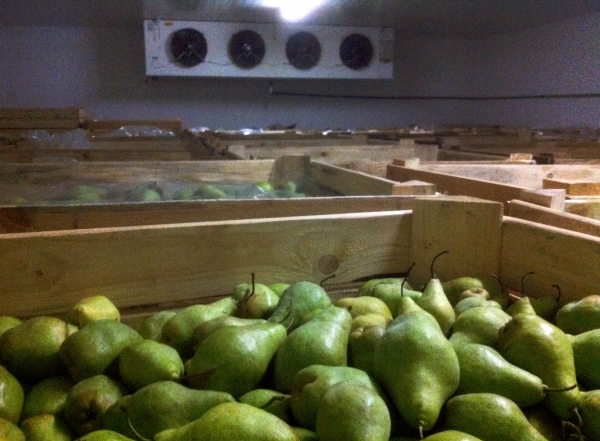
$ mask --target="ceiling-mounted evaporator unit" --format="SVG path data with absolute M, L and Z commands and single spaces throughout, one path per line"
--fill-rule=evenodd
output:
M 391 28 L 269 24 L 155 20 L 144 20 L 146 63 L 146 75 L 154 77 L 166 76 L 175 77 L 234 77 L 267 78 L 393 79 L 393 42 L 394 34 Z

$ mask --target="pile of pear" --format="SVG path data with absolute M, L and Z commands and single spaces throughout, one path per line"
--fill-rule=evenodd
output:
M 0 440 L 65 441 L 151 440 L 156 441 L 234 440 L 257 441 L 405 441 L 425 439 L 431 441 L 600 441 L 600 295 L 562 304 L 553 292 L 540 297 L 509 297 L 496 278 L 467 276 L 441 282 L 432 272 L 430 280 L 418 290 L 410 286 L 408 276 L 367 280 L 356 292 L 333 299 L 320 285 L 309 281 L 273 284 L 241 283 L 226 297 L 176 310 L 162 310 L 128 325 L 111 299 L 101 295 L 81 298 L 65 315 L 21 318 L 0 315 Z

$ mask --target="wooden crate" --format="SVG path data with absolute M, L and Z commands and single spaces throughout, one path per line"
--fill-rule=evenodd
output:
M 229 294 L 235 285 L 248 280 L 253 271 L 261 282 L 310 280 L 319 283 L 332 293 L 348 293 L 344 289 L 370 277 L 403 273 L 413 262 L 417 262 L 410 279 L 417 286 L 427 280 L 431 258 L 440 251 L 449 250 L 448 258 L 438 260 L 437 273 L 442 280 L 465 275 L 498 274 L 507 288 L 519 290 L 523 273 L 534 271 L 536 275 L 528 281 L 528 289 L 533 296 L 551 291 L 553 282 L 561 285 L 563 303 L 597 293 L 600 277 L 600 238 L 504 216 L 502 204 L 463 197 L 415 198 L 413 210 L 203 222 L 198 223 L 8 234 L 0 236 L 0 255 L 4 256 L 0 276 L 0 302 L 3 314 L 25 317 L 38 314 L 61 314 L 81 297 L 98 294 L 106 295 L 122 310 L 125 317 L 196 303 L 207 302 Z
M 304 156 L 290 156 L 274 160 L 206 161 L 123 163 L 108 163 L 0 165 L 0 190 L 5 199 L 0 209 L 0 233 L 172 223 L 212 220 L 221 220 L 331 213 L 392 210 L 410 208 L 410 202 L 415 196 L 435 195 L 435 188 L 432 184 L 415 182 L 400 183 L 314 161 Z M 156 182 L 162 185 L 213 183 L 247 184 L 266 180 L 275 184 L 288 180 L 296 182 L 318 193 L 308 193 L 306 198 L 266 198 L 174 201 L 170 200 L 166 191 L 162 202 L 130 202 L 117 198 L 99 203 L 80 201 L 60 201 L 60 190 L 69 191 L 79 184 L 107 186 L 113 189 L 129 188 L 140 183 Z M 32 201 L 32 196 L 40 193 L 53 196 Z
M 86 117 L 85 110 L 73 107 L 67 108 L 8 108 L 0 109 L 0 129 L 74 129 L 79 128 Z

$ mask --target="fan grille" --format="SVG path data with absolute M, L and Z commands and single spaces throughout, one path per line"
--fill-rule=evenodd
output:
M 175 61 L 179 64 L 186 67 L 192 67 L 197 65 L 204 61 L 207 53 L 207 41 L 202 33 L 192 28 L 185 28 L 174 32 L 171 37 L 170 44 L 171 53 Z
M 321 55 L 321 46 L 318 39 L 312 34 L 308 32 L 298 32 L 289 37 L 286 46 L 286 56 L 291 65 L 300 70 L 307 70 L 317 65 Z
M 265 54 L 265 44 L 263 38 L 256 32 L 252 30 L 243 30 L 234 34 L 230 39 L 228 49 L 229 56 L 233 63 L 237 66 L 244 69 L 251 69 L 260 64 Z
M 340 58 L 345 66 L 353 70 L 360 70 L 368 67 L 371 63 L 373 56 L 373 46 L 369 38 L 362 34 L 355 33 L 349 35 L 344 38 L 340 46 Z

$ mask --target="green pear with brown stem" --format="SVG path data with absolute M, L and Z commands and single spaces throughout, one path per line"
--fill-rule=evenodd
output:
M 563 420 L 575 419 L 580 400 L 580 393 L 577 383 L 575 364 L 572 346 L 566 334 L 557 327 L 537 315 L 529 314 L 518 314 L 499 330 L 496 348 L 501 355 L 511 363 L 539 377 L 546 386 L 553 389 L 569 389 L 559 393 L 548 393 L 542 402 Z
M 531 304 L 537 315 L 547 320 L 552 322 L 557 313 L 560 308 L 561 291 L 559 286 L 555 284 L 551 286 L 557 290 L 557 294 L 547 294 L 537 297 L 531 297 L 530 300 Z
M 480 306 L 468 309 L 459 315 L 454 323 L 449 341 L 454 346 L 466 343 L 477 343 L 493 347 L 497 339 L 498 333 L 501 327 L 511 320 L 511 316 L 501 309 L 492 307 Z
M 436 318 L 445 336 L 449 336 L 453 325 L 456 318 L 454 310 L 445 293 L 441 281 L 435 274 L 433 269 L 436 259 L 449 252 L 445 251 L 435 256 L 431 264 L 431 277 L 424 288 L 422 296 L 414 301 L 424 310 L 428 312 Z
M 315 311 L 331 306 L 331 300 L 326 291 L 319 285 L 309 281 L 301 281 L 291 284 L 284 292 L 280 298 L 276 308 L 268 319 L 271 322 L 283 324 L 288 330 L 288 334 L 303 324 L 310 318 Z
M 375 349 L 374 358 L 375 377 L 394 402 L 403 419 L 410 425 L 422 433 L 432 429 L 438 419 L 443 405 L 455 392 L 459 383 L 459 365 L 456 353 L 442 331 L 437 320 L 430 314 L 417 305 L 415 301 L 408 297 L 401 297 L 398 315 L 387 328 Z
M 578 382 L 585 388 L 589 390 L 596 389 L 600 389 L 600 329 L 596 329 L 575 335 L 567 335 L 570 341 L 573 349 L 576 373 Z
M 600 295 L 590 295 L 578 300 L 567 303 L 560 308 L 556 314 L 555 319 L 556 326 L 568 334 L 574 335 L 600 328 Z
M 513 317 L 518 314 L 522 313 L 527 314 L 537 315 L 535 310 L 532 305 L 529 297 L 525 296 L 517 300 L 509 306 L 506 310 L 507 314 Z
M 255 274 L 252 272 L 252 280 L 250 284 L 246 283 L 238 284 L 234 289 L 232 296 L 237 303 L 237 307 L 235 315 L 242 318 L 252 318 L 267 319 L 274 311 L 279 301 L 279 296 L 266 285 L 259 283 L 255 283 Z
M 260 389 L 254 389 L 239 397 L 238 401 L 242 403 L 249 404 L 266 411 L 278 417 L 287 423 L 291 425 L 295 423 L 291 408 L 291 395 L 282 393 L 271 389 L 258 388 Z
M 264 323 L 268 322 L 263 319 L 256 319 L 242 318 L 234 316 L 220 316 L 201 323 L 194 329 L 193 336 L 193 351 L 195 352 L 197 348 L 208 336 L 222 327 L 233 326 L 246 326 Z

